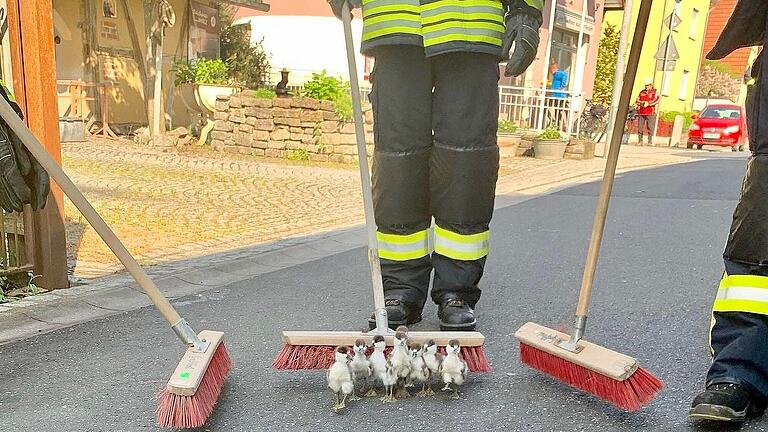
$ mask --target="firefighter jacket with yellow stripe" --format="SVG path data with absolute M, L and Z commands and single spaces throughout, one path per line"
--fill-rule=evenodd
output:
M 409 45 L 424 46 L 427 57 L 450 52 L 468 52 L 485 53 L 501 57 L 502 39 L 505 31 L 504 17 L 510 0 L 362 0 L 363 21 L 362 52 L 369 55 L 375 47 L 390 45 Z M 541 11 L 543 4 L 543 0 L 513 0 L 523 2 Z

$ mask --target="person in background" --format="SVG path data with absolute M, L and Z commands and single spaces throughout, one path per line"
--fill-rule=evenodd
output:
M 655 134 L 656 116 L 656 108 L 659 103 L 660 98 L 651 78 L 645 80 L 645 87 L 639 94 L 636 103 L 638 110 L 637 116 L 638 120 L 638 144 L 642 146 L 644 132 L 647 127 L 648 133 L 648 145 L 652 145 L 652 139 Z
M 568 73 L 560 68 L 557 61 L 552 61 L 550 67 L 551 80 L 549 96 L 551 97 L 549 105 L 553 108 L 553 112 L 552 119 L 554 120 L 557 127 L 562 129 L 564 125 L 560 123 L 563 118 L 564 120 L 563 111 L 567 106 L 567 100 Z

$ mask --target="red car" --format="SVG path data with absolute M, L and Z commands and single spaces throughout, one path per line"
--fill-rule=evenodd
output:
M 708 105 L 700 114 L 693 116 L 694 121 L 689 129 L 688 135 L 687 148 L 693 148 L 694 144 L 700 150 L 704 145 L 711 146 L 731 147 L 733 151 L 744 150 L 748 141 L 745 112 L 743 107 L 733 104 Z

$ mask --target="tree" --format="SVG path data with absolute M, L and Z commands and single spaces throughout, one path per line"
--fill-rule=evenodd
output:
M 231 79 L 246 88 L 255 89 L 264 85 L 268 75 L 270 67 L 268 56 L 264 51 L 261 42 L 255 45 L 251 44 L 250 26 L 246 24 L 233 25 L 233 12 L 231 8 L 222 8 L 221 13 L 222 24 L 220 34 L 220 40 L 221 58 L 227 63 Z
M 599 45 L 593 94 L 593 102 L 602 104 L 606 106 L 610 105 L 614 83 L 614 77 L 618 56 L 620 33 L 616 26 L 606 23 Z
M 732 71 L 726 64 L 716 61 L 704 60 L 700 69 L 695 92 L 697 98 L 726 98 L 735 101 L 739 95 L 741 83 L 741 78 L 739 74 Z

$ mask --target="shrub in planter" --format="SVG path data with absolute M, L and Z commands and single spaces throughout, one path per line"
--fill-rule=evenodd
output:
M 553 128 L 548 128 L 534 139 L 534 157 L 541 159 L 563 159 L 568 142 L 562 138 L 562 136 L 559 131 Z

